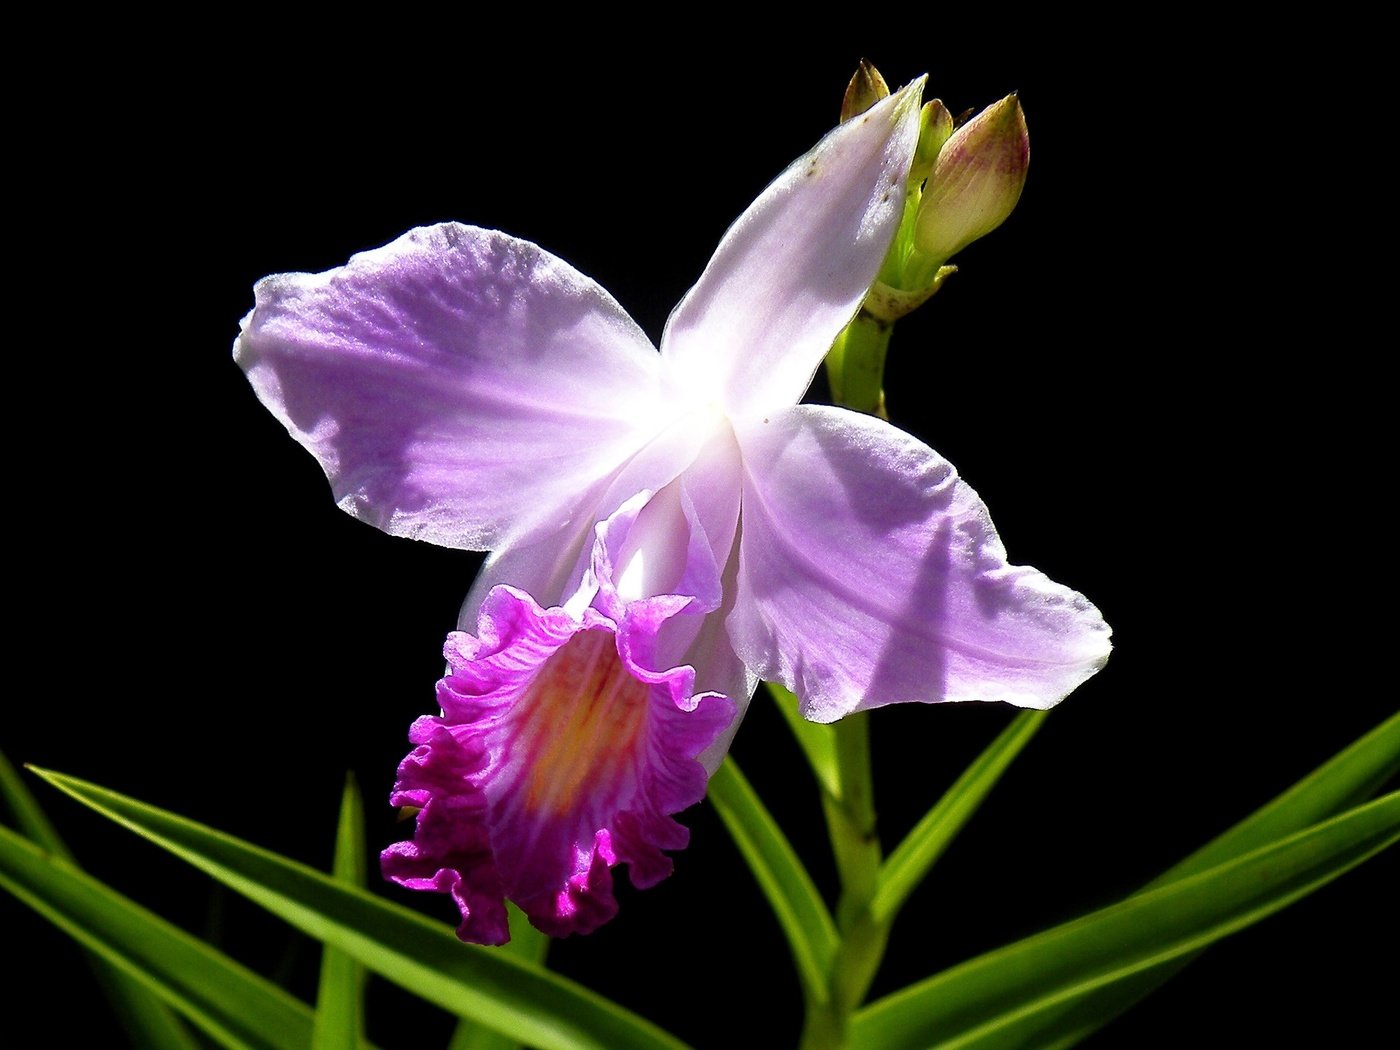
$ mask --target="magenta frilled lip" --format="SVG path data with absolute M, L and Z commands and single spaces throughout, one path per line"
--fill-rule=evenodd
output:
M 497 945 L 508 940 L 505 899 L 515 901 L 538 928 L 554 936 L 590 932 L 617 912 L 610 867 L 626 862 L 634 886 L 649 887 L 670 873 L 673 864 L 663 851 L 684 848 L 689 834 L 671 815 L 703 799 L 707 775 L 697 758 L 734 718 L 734 703 L 723 695 L 693 693 L 694 671 L 688 667 L 658 669 L 650 664 L 657 634 L 682 603 L 660 601 L 636 604 L 619 624 L 589 607 L 579 616 L 560 608 L 542 609 L 525 593 L 498 586 L 482 603 L 477 636 L 454 632 L 445 650 L 451 672 L 437 686 L 442 716 L 418 719 L 409 735 L 416 748 L 401 765 L 391 804 L 420 808 L 415 838 L 386 849 L 382 859 L 385 875 L 410 888 L 451 892 L 462 914 L 459 937 Z
M 837 408 L 797 404 L 834 339 L 858 310 L 896 231 L 918 130 L 920 84 L 913 84 L 833 131 L 779 176 L 729 229 L 699 280 L 671 314 L 658 349 L 598 284 L 530 242 L 456 223 L 417 229 L 326 274 L 281 274 L 261 281 L 234 352 L 261 399 L 322 464 L 342 509 L 393 534 L 493 553 L 467 598 L 458 627 L 477 636 L 460 647 L 442 690 L 444 715 L 419 723 L 396 798 L 429 797 L 414 846 L 392 850 L 395 877 L 457 893 L 473 939 L 498 937 L 486 903 L 511 895 L 547 930 L 584 929 L 611 906 L 605 867 L 624 855 L 619 821 L 634 803 L 668 817 L 718 763 L 759 678 L 792 688 L 806 717 L 822 722 L 897 701 L 986 700 L 1049 708 L 1105 664 L 1110 630 L 1089 600 L 1029 567 L 1011 565 L 982 500 L 932 448 L 883 421 Z M 675 732 L 680 756 L 718 720 L 707 700 L 686 712 L 693 697 L 728 697 L 738 709 L 685 768 L 702 780 L 671 795 L 576 789 L 567 807 L 536 782 L 620 768 L 647 734 L 629 711 L 656 712 L 670 685 L 639 678 L 639 670 L 684 684 L 688 699 L 667 701 L 703 731 L 655 713 L 656 740 Z M 587 664 L 618 711 L 597 714 L 617 732 L 594 732 L 561 681 Z M 475 681 L 477 662 L 515 660 L 531 674 L 448 711 L 458 679 Z M 641 840 L 672 841 L 658 831 L 631 837 L 634 875 L 657 870 Z M 613 638 L 616 655 L 589 665 L 581 653 L 606 650 L 602 636 Z M 577 749 L 553 751 L 546 721 Z M 670 615 L 644 625 L 639 610 L 666 607 Z M 622 655 L 645 640 L 655 660 Z

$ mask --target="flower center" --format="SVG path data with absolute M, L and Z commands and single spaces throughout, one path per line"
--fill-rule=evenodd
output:
M 618 554 L 616 588 L 619 597 L 626 602 L 674 592 L 686 568 L 690 530 L 681 503 L 679 481 L 673 481 L 655 494 L 636 517 Z
M 613 634 L 604 628 L 580 631 L 549 659 L 521 699 L 524 715 L 517 739 L 526 757 L 521 788 L 527 810 L 562 815 L 574 807 L 582 792 L 617 782 L 634 756 L 634 743 L 645 722 L 649 686 L 630 675 L 618 655 Z

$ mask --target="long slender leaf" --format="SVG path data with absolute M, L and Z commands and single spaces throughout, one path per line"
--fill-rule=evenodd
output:
M 889 996 L 859 1012 L 853 1021 L 853 1044 L 896 1050 L 963 1050 L 999 1028 L 1175 958 L 1189 954 L 1284 907 L 1400 839 L 1400 792 L 1393 793 L 1225 864 L 1135 896 L 1120 903 L 970 961 Z
M 793 693 L 777 683 L 764 682 L 804 754 L 822 790 L 838 801 L 842 796 L 834 730 L 831 725 L 814 723 L 802 718 L 798 710 L 798 699 Z
M 142 988 L 156 995 L 224 1046 L 260 1050 L 304 1050 L 312 1034 L 311 1009 L 264 979 L 75 868 L 5 828 L 0 828 L 0 885 Z
M 141 984 L 95 955 L 89 955 L 93 975 L 134 1044 L 154 1050 L 199 1050 L 198 1044 L 165 1004 Z M 6 801 L 22 834 L 51 855 L 73 863 L 72 854 L 4 754 L 0 752 L 0 796 Z
M 1042 711 L 1022 711 L 982 753 L 910 832 L 886 861 L 881 871 L 879 888 L 870 906 L 876 922 L 889 922 L 971 817 L 1011 763 L 1042 725 L 1047 713 Z
M 1148 888 L 1156 887 L 1233 859 L 1245 852 L 1294 833 L 1364 801 L 1400 771 L 1400 713 L 1396 714 L 1288 789 L 1153 881 Z
M 1302 780 L 1154 880 L 1146 889 L 1151 889 L 1209 869 L 1328 818 L 1368 798 L 1400 770 L 1400 714 L 1397 714 L 1327 761 Z M 1056 1008 L 1038 1012 L 991 1030 L 967 1045 L 978 1050 L 1055 1050 L 1071 1046 L 1129 1008 L 1191 962 L 1198 953 L 1189 953 L 1067 1001 Z
M 810 877 L 784 835 L 732 758 L 727 758 L 711 778 L 707 794 L 762 889 L 785 934 L 802 983 L 810 1001 L 824 1001 L 827 997 L 827 978 L 838 941 L 835 924 Z
M 655 1048 L 683 1046 L 677 1039 L 622 1007 L 573 982 L 497 952 L 460 943 L 446 927 L 360 889 L 344 885 L 315 870 L 199 824 L 100 787 L 54 772 L 35 772 L 75 798 L 194 865 L 312 937 L 340 949 L 372 971 L 458 1016 L 471 1017 L 492 1028 L 543 1050 Z
M 510 928 L 512 932 L 511 940 L 500 949 L 523 961 L 534 964 L 543 964 L 551 939 L 530 925 L 527 918 L 513 903 L 507 902 Z M 521 1045 L 517 1040 L 485 1027 L 472 1020 L 463 1018 L 459 1021 L 447 1050 L 515 1050 Z
M 323 950 L 311 1050 L 356 1050 L 363 1031 L 363 992 L 366 974 L 358 962 L 328 944 Z M 353 776 L 348 774 L 342 796 L 332 870 L 333 877 L 345 884 L 358 887 L 365 884 L 366 872 L 363 804 Z
M 12 814 L 19 832 L 46 851 L 70 862 L 74 861 L 73 856 L 15 769 L 2 752 L 0 752 L 0 793 Z

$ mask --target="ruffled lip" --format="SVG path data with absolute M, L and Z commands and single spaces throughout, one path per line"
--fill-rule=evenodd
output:
M 504 900 L 513 900 L 538 928 L 553 936 L 590 932 L 615 915 L 611 867 L 626 862 L 632 882 L 643 889 L 663 879 L 674 866 L 664 851 L 684 848 L 689 834 L 672 816 L 703 799 L 707 777 L 698 757 L 733 720 L 736 704 L 718 693 L 693 694 L 694 671 L 687 666 L 660 669 L 648 665 L 657 631 L 686 604 L 658 599 L 630 603 L 620 623 L 589 607 L 578 616 L 562 608 L 543 609 L 525 592 L 504 586 L 493 589 L 480 611 L 477 636 L 454 632 L 444 650 L 451 670 L 437 687 L 443 715 L 418 719 L 409 733 L 416 749 L 402 762 L 391 803 L 419 808 L 414 839 L 390 846 L 381 856 L 385 876 L 407 887 L 451 893 L 461 912 L 461 939 L 496 945 L 509 939 Z

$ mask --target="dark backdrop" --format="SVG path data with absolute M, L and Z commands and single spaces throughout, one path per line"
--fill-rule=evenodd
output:
M 844 82 L 863 53 L 897 83 L 923 72 L 955 112 L 1021 91 L 1034 155 L 1022 206 L 1002 229 L 961 256 L 962 272 L 895 336 L 888 385 L 892 416 L 949 457 L 987 500 L 1011 555 L 1088 594 L 1116 629 L 1110 665 L 1061 706 L 906 910 L 877 992 L 1121 897 L 1278 792 L 1396 708 L 1376 669 L 1387 633 L 1346 588 L 1383 586 L 1370 561 L 1367 409 L 1335 424 L 1331 405 L 1367 394 L 1348 353 L 1310 328 L 1319 290 L 1277 223 L 1292 215 L 1282 129 L 1261 134 L 1253 114 L 1283 104 L 1263 91 L 1245 96 L 1209 52 L 1173 61 L 1070 47 L 1011 27 L 958 25 L 874 36 L 842 32 L 820 49 L 735 41 L 620 49 L 589 33 L 543 50 L 455 23 L 406 37 L 367 31 L 354 45 L 239 24 L 174 56 L 136 47 L 81 66 L 82 103 L 35 107 L 20 117 L 25 189 L 15 200 L 24 268 L 9 305 L 24 321 L 13 455 L 17 624 L 9 632 L 18 688 L 0 715 L 7 755 L 89 778 L 317 864 L 328 863 L 341 776 L 353 768 L 365 790 L 375 848 L 403 833 L 384 804 L 411 719 L 430 710 L 441 646 L 480 557 L 386 537 L 338 513 L 318 469 L 258 404 L 227 352 L 260 275 L 331 267 L 416 225 L 455 218 L 535 240 L 605 285 L 654 338 L 728 224 L 779 170 L 833 123 Z M 622 916 L 596 935 L 556 945 L 555 965 L 703 1046 L 791 1044 L 801 1003 L 779 933 L 711 809 L 686 814 L 694 839 L 669 882 L 644 894 L 622 888 Z M 1365 954 L 1395 940 L 1393 853 L 1213 951 L 1089 1047 L 1214 1042 L 1362 1044 L 1396 972 Z M 83 861 L 112 883 L 310 997 L 316 950 L 158 852 L 36 788 Z M 1012 713 L 995 707 L 902 707 L 873 719 L 882 830 L 891 846 Z M 44 1016 L 52 1039 L 107 1036 L 111 1026 L 74 952 L 59 935 L 6 899 L 5 943 L 39 959 L 10 980 L 15 1004 Z M 828 890 L 835 889 L 810 782 L 775 713 L 759 698 L 734 750 Z M 449 1022 L 381 987 L 372 996 L 371 1035 L 389 1048 L 441 1045 Z M 383 889 L 448 921 L 449 902 Z

